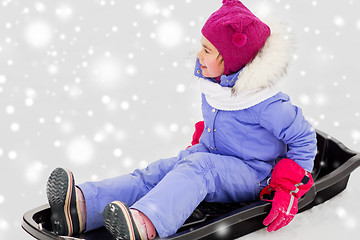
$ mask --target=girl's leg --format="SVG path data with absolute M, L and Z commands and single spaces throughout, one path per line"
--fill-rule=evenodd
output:
M 81 225 L 81 229 L 85 230 L 86 228 L 86 208 L 85 199 L 83 194 L 80 188 L 76 187 L 77 206 L 77 210 L 78 209 L 80 213 L 79 216 L 79 220 Z
M 154 162 L 145 169 L 141 170 L 136 170 L 132 173 L 96 182 L 88 182 L 78 185 L 84 196 L 86 204 L 86 229 L 87 231 L 98 228 L 104 225 L 103 220 L 103 209 L 111 202 L 117 200 L 124 202 L 129 205 L 131 205 L 145 195 L 157 182 L 161 180 L 166 173 L 172 169 L 177 160 L 176 158 L 172 158 L 168 159 L 165 159 Z
M 202 145 L 199 144 L 186 150 L 181 151 L 177 157 L 159 160 L 152 163 L 146 168 L 141 170 L 136 170 L 132 173 L 113 178 L 112 178 L 97 182 L 88 182 L 78 185 L 78 186 L 82 191 L 84 195 L 86 204 L 86 230 L 88 231 L 103 226 L 103 211 L 106 206 L 113 201 L 120 201 L 125 203 L 129 206 L 133 205 L 133 204 L 145 195 L 158 184 L 165 175 L 174 168 L 175 164 L 181 159 L 195 152 L 201 151 L 205 151 Z
M 160 237 L 166 237 L 172 235 L 178 230 L 202 200 L 222 202 L 237 202 L 255 200 L 259 187 L 255 180 L 256 175 L 255 171 L 248 166 L 240 159 L 234 157 L 217 155 L 209 153 L 195 153 L 184 158 L 176 164 L 173 170 L 166 175 L 151 191 L 138 201 L 131 207 L 140 211 L 146 215 L 151 221 L 155 227 Z

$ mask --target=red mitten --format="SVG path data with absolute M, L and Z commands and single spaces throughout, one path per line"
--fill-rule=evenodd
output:
M 298 165 L 297 163 L 290 159 L 284 158 L 275 165 L 271 178 L 270 185 L 263 189 L 260 195 L 260 199 L 263 200 L 272 202 L 272 207 L 268 216 L 264 219 L 263 224 L 269 227 L 267 229 L 269 232 L 276 231 L 290 223 L 298 211 L 298 199 L 306 193 L 310 189 L 313 184 L 313 180 L 311 174 Z
M 191 145 L 186 148 L 188 148 L 199 143 L 199 141 L 204 129 L 204 121 L 200 121 L 195 124 L 195 131 L 193 135 Z

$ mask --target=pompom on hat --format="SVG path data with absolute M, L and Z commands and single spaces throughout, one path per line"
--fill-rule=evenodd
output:
M 225 70 L 224 74 L 227 75 L 237 72 L 241 69 L 254 58 L 264 45 L 271 32 L 269 27 L 256 16 L 238 0 L 222 0 L 223 5 L 217 11 L 212 14 L 206 22 L 201 31 L 205 38 L 209 40 L 217 49 L 222 56 L 223 57 Z

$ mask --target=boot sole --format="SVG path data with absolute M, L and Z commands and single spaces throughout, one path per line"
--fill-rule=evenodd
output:
M 52 228 L 53 232 L 59 235 L 71 236 L 78 233 L 80 231 L 79 226 L 79 220 L 76 203 L 76 196 L 75 191 L 74 178 L 72 172 L 62 168 L 56 168 L 51 174 L 48 180 L 46 190 L 48 199 L 52 214 L 50 219 L 52 224 Z
M 142 240 L 134 220 L 132 216 L 128 207 L 123 203 L 119 201 L 114 201 L 105 207 L 103 215 L 105 228 L 111 233 L 116 240 Z

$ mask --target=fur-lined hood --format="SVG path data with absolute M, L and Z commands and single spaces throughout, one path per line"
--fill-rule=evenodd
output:
M 294 50 L 294 42 L 292 38 L 289 34 L 286 28 L 286 25 L 277 21 L 264 19 L 263 21 L 271 28 L 271 34 L 266 41 L 264 46 L 258 53 L 253 60 L 238 72 L 231 75 L 225 76 L 226 75 L 221 76 L 221 80 L 220 85 L 224 87 L 232 87 L 232 93 L 236 95 L 238 93 L 245 90 L 253 90 L 275 86 L 286 73 Z M 195 76 L 205 78 L 201 73 L 201 66 L 198 59 L 195 68 Z

